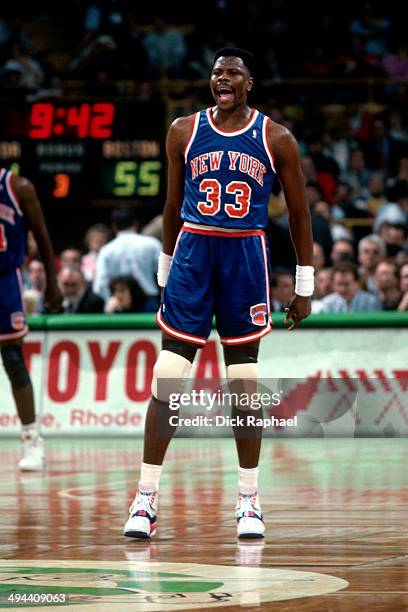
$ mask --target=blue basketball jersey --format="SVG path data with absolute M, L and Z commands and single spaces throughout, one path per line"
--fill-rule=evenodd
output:
M 276 175 L 271 151 L 268 146 L 266 135 L 268 117 L 253 108 L 249 121 L 239 130 L 231 132 L 221 130 L 216 124 L 212 115 L 212 109 L 207 109 L 196 113 L 191 136 L 185 150 L 185 185 L 184 198 L 181 214 L 183 220 L 200 224 L 239 229 L 260 229 L 266 227 L 268 220 L 268 201 Z
M 11 179 L 12 173 L 4 169 L 0 169 L 0 274 L 3 275 L 14 272 L 23 263 L 25 250 L 25 237 L 23 215 L 11 186 Z

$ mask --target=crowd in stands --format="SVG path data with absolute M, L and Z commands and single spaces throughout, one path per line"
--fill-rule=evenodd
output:
M 18 14 L 16 3 L 5 8 L 0 23 L 0 90 L 23 92 L 33 99 L 43 96 L 63 96 L 66 81 L 80 80 L 95 93 L 124 95 L 127 79 L 137 84 L 137 94 L 146 98 L 158 94 L 157 83 L 208 79 L 216 48 L 235 44 L 254 51 L 257 69 L 253 104 L 292 131 L 299 142 L 315 241 L 316 290 L 313 301 L 313 313 L 382 310 L 408 311 L 408 124 L 406 100 L 408 77 L 408 55 L 405 26 L 399 5 L 379 0 L 343 1 L 341 10 L 326 2 L 300 3 L 288 0 L 209 0 L 201 11 L 190 3 L 174 3 L 169 12 L 160 11 L 158 6 L 138 6 L 128 0 L 77 0 L 61 5 L 43 0 Z M 65 249 L 57 258 L 60 286 L 64 296 L 64 312 L 154 312 L 159 300 L 155 274 L 161 235 L 161 219 L 159 215 L 141 230 L 126 208 L 113 212 L 111 228 L 97 223 L 85 235 L 84 252 L 75 248 Z M 270 246 L 272 270 L 271 285 L 272 306 L 275 311 L 283 310 L 293 293 L 295 257 L 290 238 L 286 205 L 278 181 L 269 205 L 269 224 L 266 231 Z M 44 270 L 30 237 L 25 277 L 27 307 L 33 312 L 43 312 Z M 303 82 L 293 89 L 269 89 L 267 84 L 293 79 L 333 79 L 333 89 L 325 80 L 324 90 L 330 98 L 328 104 Z M 384 79 L 371 100 L 336 79 L 367 79 Z M 205 106 L 193 87 L 187 95 L 195 108 Z
M 407 214 L 396 204 L 385 204 L 373 227 L 357 241 L 345 226 L 330 225 L 330 219 L 311 206 L 313 220 L 319 221 L 315 235 L 313 264 L 316 272 L 315 292 L 312 301 L 312 313 L 335 313 L 385 311 L 408 311 L 408 227 Z M 59 286 L 63 296 L 62 313 L 125 313 L 156 312 L 159 304 L 159 290 L 156 279 L 157 262 L 161 247 L 161 216 L 156 217 L 140 230 L 133 208 L 118 208 L 113 211 L 111 229 L 102 224 L 94 224 L 86 233 L 83 252 L 76 248 L 66 248 L 56 258 Z M 287 216 L 284 212 L 277 217 L 271 215 L 266 234 L 268 238 L 272 264 L 271 285 L 271 311 L 282 313 L 294 295 L 294 274 L 295 256 L 290 241 Z M 47 313 L 43 299 L 46 283 L 45 267 L 38 257 L 34 238 L 29 234 L 27 257 L 23 272 L 26 309 L 29 314 Z M 318 239 L 325 234 L 322 230 L 326 225 L 328 242 Z M 275 202 L 272 196 L 269 209 L 273 213 Z M 323 200 L 317 201 L 326 204 L 330 215 L 330 206 Z
M 130 208 L 120 208 L 113 211 L 111 228 L 103 224 L 94 224 L 86 233 L 84 243 L 85 253 L 76 248 L 65 248 L 56 258 L 55 264 L 58 271 L 58 284 L 63 297 L 61 313 L 68 314 L 156 312 L 159 304 L 159 290 L 156 279 L 158 259 L 162 244 L 156 237 L 140 233 L 134 211 Z M 38 256 L 36 242 L 29 231 L 27 243 L 27 256 L 23 271 L 24 295 L 27 314 L 48 314 L 44 302 L 44 294 L 46 286 L 45 266 Z
M 260 79 L 275 80 L 297 77 L 315 78 L 334 77 L 385 77 L 406 78 L 408 74 L 408 59 L 405 29 L 398 4 L 377 0 L 343 1 L 341 10 L 325 2 L 301 3 L 289 0 L 209 0 L 201 10 L 191 3 L 183 2 L 174 3 L 166 10 L 157 5 L 136 4 L 126 0 L 77 0 L 63 4 L 43 0 L 19 12 L 20 0 L 4 8 L 0 24 L 0 61 L 2 80 L 9 86 L 18 86 L 30 92 L 56 87 L 68 79 L 82 79 L 95 87 L 108 88 L 116 81 L 120 89 L 120 80 L 137 80 L 142 86 L 159 79 L 208 79 L 215 49 L 232 44 L 251 49 L 257 58 L 257 75 Z

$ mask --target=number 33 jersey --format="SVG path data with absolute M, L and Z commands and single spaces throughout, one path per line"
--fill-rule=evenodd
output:
M 242 128 L 236 131 L 225 131 L 217 126 L 213 118 L 213 108 L 196 113 L 194 117 L 193 128 L 185 150 L 185 184 L 184 199 L 181 214 L 182 220 L 200 224 L 239 229 L 261 229 L 267 226 L 268 218 L 268 202 L 276 176 L 273 157 L 267 142 L 267 127 L 270 119 L 255 109 L 252 110 L 249 120 Z

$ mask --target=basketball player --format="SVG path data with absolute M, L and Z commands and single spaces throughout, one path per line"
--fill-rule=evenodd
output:
M 163 330 L 162 349 L 154 368 L 151 399 L 146 418 L 143 461 L 139 486 L 123 535 L 148 539 L 155 533 L 159 482 L 164 456 L 174 429 L 165 437 L 159 426 L 170 415 L 168 398 L 159 384 L 162 379 L 187 377 L 198 348 L 204 346 L 211 329 L 212 315 L 216 316 L 217 327 L 223 347 L 228 381 L 256 380 L 256 368 L 260 338 L 270 332 L 268 254 L 263 228 L 267 225 L 267 206 L 273 183 L 278 173 L 288 206 L 291 234 L 298 261 L 295 294 L 287 310 L 286 322 L 292 321 L 289 329 L 295 328 L 310 314 L 313 289 L 312 234 L 298 145 L 291 133 L 247 104 L 247 97 L 253 86 L 252 55 L 238 48 L 223 48 L 216 53 L 210 81 L 215 106 L 187 117 L 177 119 L 170 127 L 166 144 L 169 164 L 168 190 L 163 219 L 163 252 L 159 259 L 158 283 L 164 288 L 162 302 L 156 321 Z M 235 513 L 238 537 L 262 538 L 265 530 L 257 489 L 258 466 L 261 437 L 238 437 L 234 430 L 239 461 L 239 495 Z
M 44 454 L 42 441 L 36 419 L 32 384 L 25 363 L 22 350 L 23 338 L 28 330 L 25 319 L 23 302 L 21 272 L 20 268 L 24 258 L 25 232 L 25 221 L 34 234 L 47 274 L 47 286 L 45 294 L 45 302 L 52 311 L 58 311 L 61 304 L 61 296 L 57 286 L 54 265 L 54 255 L 39 202 L 33 184 L 25 178 L 17 176 L 5 169 L 0 169 L 0 350 L 3 365 L 9 379 L 18 414 L 22 425 L 23 456 L 19 464 L 20 469 L 29 471 L 40 470 L 44 467 Z

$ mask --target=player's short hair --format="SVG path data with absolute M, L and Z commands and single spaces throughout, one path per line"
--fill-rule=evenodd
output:
M 111 223 L 118 231 L 122 231 L 128 229 L 133 226 L 136 222 L 136 216 L 134 210 L 131 208 L 118 208 L 113 210 L 111 218 Z
M 237 57 L 241 58 L 244 64 L 251 76 L 254 74 L 255 68 L 255 60 L 254 55 L 250 52 L 244 49 L 236 47 L 224 47 L 217 50 L 215 54 L 213 64 L 221 57 Z

